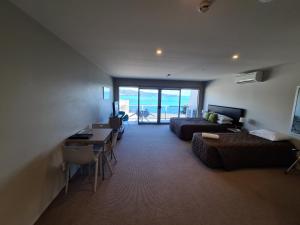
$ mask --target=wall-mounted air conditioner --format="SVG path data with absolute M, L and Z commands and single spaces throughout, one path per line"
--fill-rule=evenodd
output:
M 240 84 L 250 83 L 257 82 L 262 82 L 263 80 L 263 72 L 261 71 L 255 71 L 255 72 L 239 74 L 235 79 L 235 83 Z

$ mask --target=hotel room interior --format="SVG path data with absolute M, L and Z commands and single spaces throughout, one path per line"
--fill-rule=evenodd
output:
M 300 225 L 300 67 L 300 0 L 101 0 L 1 0 L 0 5 L 0 72 L 1 76 L 0 183 L 0 225 L 160 225 Z

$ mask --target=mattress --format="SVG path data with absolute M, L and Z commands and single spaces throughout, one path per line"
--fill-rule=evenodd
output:
M 295 153 L 291 150 L 295 147 L 288 141 L 283 141 L 273 142 L 250 134 L 245 132 L 239 133 L 222 133 L 218 134 L 220 138 L 218 139 L 212 139 L 202 138 L 201 133 L 194 133 L 192 141 L 192 150 L 200 159 L 206 165 L 211 168 L 223 168 L 227 170 L 232 170 L 242 168 L 288 166 L 296 159 Z
M 234 126 L 232 125 L 226 125 L 222 124 L 212 123 L 201 118 L 171 118 L 170 121 L 170 130 L 174 132 L 180 139 L 187 141 L 191 140 L 193 136 L 193 133 L 198 132 L 227 132 L 227 128 Z

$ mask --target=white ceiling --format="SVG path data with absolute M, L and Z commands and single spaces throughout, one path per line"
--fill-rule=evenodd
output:
M 199 80 L 212 79 L 230 74 L 282 64 L 299 61 L 300 57 L 300 0 L 274 0 L 270 3 L 266 4 L 259 3 L 258 0 L 217 0 L 206 14 L 201 14 L 196 10 L 200 0 L 43 0 L 10 0 L 71 46 L 110 75 L 118 77 Z M 241 57 L 239 61 L 232 62 L 231 57 L 232 53 L 239 53 Z M 164 52 L 160 57 L 155 55 L 155 48 L 162 48 Z M 173 75 L 169 78 L 165 77 L 168 73 Z

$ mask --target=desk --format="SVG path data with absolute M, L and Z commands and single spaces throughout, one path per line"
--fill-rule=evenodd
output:
M 91 145 L 89 144 L 100 145 L 104 145 L 108 140 L 111 136 L 112 130 L 113 129 L 107 128 L 103 129 L 92 129 L 92 133 L 94 135 L 88 139 L 66 139 L 65 142 L 67 144 L 84 144 Z
M 112 129 L 108 128 L 102 128 L 100 129 L 92 129 L 92 132 L 93 136 L 92 136 L 88 139 L 66 139 L 65 142 L 66 145 L 71 144 L 75 144 L 94 145 L 98 145 L 102 147 L 108 141 L 111 136 L 112 132 Z M 104 152 L 104 148 L 101 153 L 102 157 L 102 179 L 104 179 L 104 161 L 106 161 L 108 166 L 111 173 L 112 175 L 112 169 L 110 164 Z

